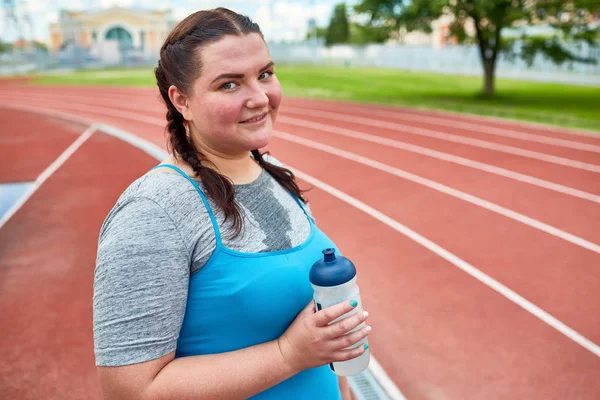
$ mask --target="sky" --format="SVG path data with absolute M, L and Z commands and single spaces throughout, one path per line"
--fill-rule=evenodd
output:
M 176 19 L 180 20 L 195 11 L 202 9 L 208 9 L 222 6 L 247 15 L 260 25 L 267 40 L 300 40 L 306 36 L 308 21 L 311 17 L 315 17 L 318 26 L 327 26 L 333 10 L 334 5 L 343 0 L 229 0 L 223 1 L 209 0 L 33 0 L 13 0 L 15 4 L 15 13 L 21 21 L 27 12 L 31 17 L 31 29 L 28 24 L 21 23 L 21 29 L 26 39 L 30 39 L 32 34 L 36 41 L 49 42 L 49 25 L 58 21 L 59 10 L 103 9 L 115 6 L 162 10 L 167 8 L 171 8 Z M 3 42 L 13 42 L 17 37 L 17 32 L 13 25 L 7 22 L 5 9 L 1 9 L 0 14 L 0 34 Z M 356 1 L 347 1 L 350 5 Z

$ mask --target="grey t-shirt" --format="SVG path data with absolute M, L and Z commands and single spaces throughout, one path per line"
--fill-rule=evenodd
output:
M 215 249 L 216 237 L 208 212 L 192 184 L 180 175 L 159 171 L 140 177 L 125 190 L 106 218 L 100 232 L 95 272 L 93 304 L 94 347 L 97 366 L 119 366 L 153 360 L 175 350 L 185 311 L 189 278 L 205 264 Z M 235 196 L 243 211 L 243 231 L 236 239 L 230 239 L 230 222 L 223 223 L 224 216 L 209 199 L 209 204 L 216 217 L 224 246 L 237 251 L 254 253 L 281 250 L 297 246 L 306 240 L 310 232 L 310 225 L 302 209 L 287 190 L 264 170 L 256 180 L 248 184 L 235 186 Z

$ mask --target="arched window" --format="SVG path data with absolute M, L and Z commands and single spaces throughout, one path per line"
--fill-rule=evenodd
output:
M 121 48 L 128 48 L 133 46 L 133 42 L 132 35 L 128 31 L 121 27 L 116 26 L 110 29 L 106 34 L 105 38 L 108 40 L 118 40 Z

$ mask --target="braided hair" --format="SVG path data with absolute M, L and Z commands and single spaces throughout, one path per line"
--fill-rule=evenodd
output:
M 219 8 L 212 10 L 205 10 L 194 13 L 183 20 L 171 31 L 161 48 L 159 62 L 154 71 L 161 97 L 167 108 L 166 118 L 167 122 L 166 129 L 168 137 L 167 147 L 175 159 L 180 158 L 191 167 L 202 182 L 208 196 L 224 214 L 226 221 L 231 220 L 231 238 L 240 234 L 243 226 L 242 209 L 235 199 L 233 182 L 227 177 L 219 173 L 215 168 L 211 168 L 209 160 L 194 146 L 192 138 L 188 135 L 186 121 L 170 99 L 168 92 L 171 85 L 176 86 L 181 93 L 189 93 L 193 83 L 201 72 L 202 66 L 198 50 L 204 45 L 217 41 L 228 34 L 238 36 L 255 33 L 263 36 L 258 25 L 246 16 L 238 14 L 226 8 Z M 280 184 L 304 203 L 306 202 L 292 172 L 288 169 L 273 164 L 264 159 L 265 154 L 256 149 L 251 152 L 255 161 Z

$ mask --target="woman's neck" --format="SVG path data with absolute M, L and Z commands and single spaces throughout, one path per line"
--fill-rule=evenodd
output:
M 221 174 L 231 179 L 234 184 L 246 184 L 252 182 L 257 179 L 260 174 L 262 169 L 251 156 L 249 152 L 244 155 L 232 156 L 225 156 L 211 152 L 203 151 L 203 158 L 209 161 L 202 162 L 204 166 L 215 169 Z M 174 164 L 191 176 L 196 175 L 193 169 L 179 157 L 176 159 L 171 158 L 165 162 Z
M 203 153 L 205 157 L 211 164 L 215 166 L 218 172 L 232 180 L 234 184 L 246 184 L 251 182 L 258 178 L 262 170 L 262 169 L 250 154 L 250 152 L 236 157 L 225 157 L 207 152 Z

